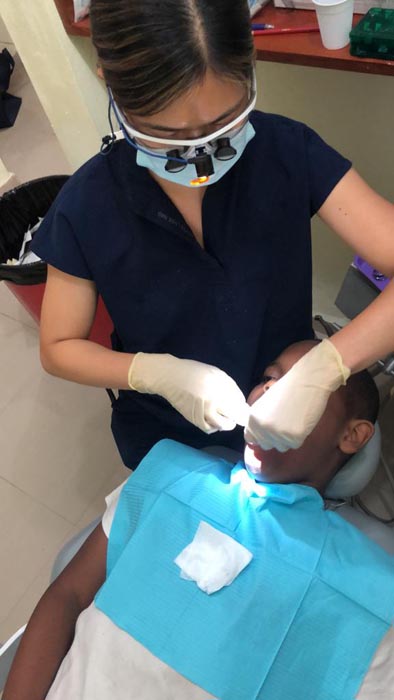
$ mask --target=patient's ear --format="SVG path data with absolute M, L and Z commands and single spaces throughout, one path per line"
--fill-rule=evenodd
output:
M 348 422 L 339 442 L 338 446 L 343 453 L 348 454 L 355 454 L 371 439 L 375 431 L 374 425 L 370 421 L 361 419 L 350 419 Z

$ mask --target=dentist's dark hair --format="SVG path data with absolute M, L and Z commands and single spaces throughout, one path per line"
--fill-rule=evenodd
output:
M 208 68 L 221 77 L 239 83 L 250 83 L 254 58 L 254 49 L 250 26 L 250 14 L 247 0 L 159 0 L 92 0 L 90 8 L 92 39 L 97 51 L 99 62 L 106 82 L 111 89 L 120 108 L 142 115 L 151 115 L 166 107 L 183 93 L 203 80 Z

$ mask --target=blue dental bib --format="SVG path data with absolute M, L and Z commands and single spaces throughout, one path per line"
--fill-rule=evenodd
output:
M 297 485 L 263 485 L 254 483 L 241 464 L 234 466 L 220 459 L 165 439 L 153 448 L 123 488 L 109 537 L 106 581 L 96 596 L 95 603 L 110 619 L 172 668 L 220 700 L 352 700 L 356 695 L 376 650 L 394 620 L 394 560 L 334 512 L 325 511 L 321 496 L 313 488 Z M 174 560 L 193 538 L 202 520 L 244 545 L 253 555 L 253 559 L 231 584 L 208 596 L 193 582 L 182 579 Z

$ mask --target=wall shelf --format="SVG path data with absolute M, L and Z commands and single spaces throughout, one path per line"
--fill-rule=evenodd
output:
M 258 60 L 363 73 L 394 76 L 394 61 L 385 61 L 371 58 L 363 59 L 349 55 L 349 45 L 343 49 L 332 51 L 326 49 L 321 45 L 320 34 L 316 33 L 305 33 L 261 36 L 255 37 L 255 43 Z M 316 24 L 316 16 L 313 11 L 305 10 L 279 9 L 270 4 L 263 8 L 253 20 L 273 24 L 277 27 L 295 27 Z M 70 34 L 82 36 L 90 36 L 90 28 L 89 17 L 77 23 L 74 21 L 73 0 L 54 0 L 66 30 Z M 354 25 L 360 20 L 361 15 L 354 15 Z
M 73 0 L 54 0 L 65 29 L 68 34 L 88 37 L 90 34 L 90 23 L 88 17 L 78 22 L 74 22 L 74 11 Z

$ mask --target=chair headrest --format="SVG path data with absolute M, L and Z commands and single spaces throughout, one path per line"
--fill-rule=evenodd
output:
M 364 447 L 348 461 L 344 467 L 337 473 L 328 485 L 324 494 L 327 498 L 336 499 L 342 499 L 351 497 L 356 495 L 362 491 L 371 479 L 377 468 L 381 450 L 381 433 L 378 423 L 375 423 L 375 434 Z

